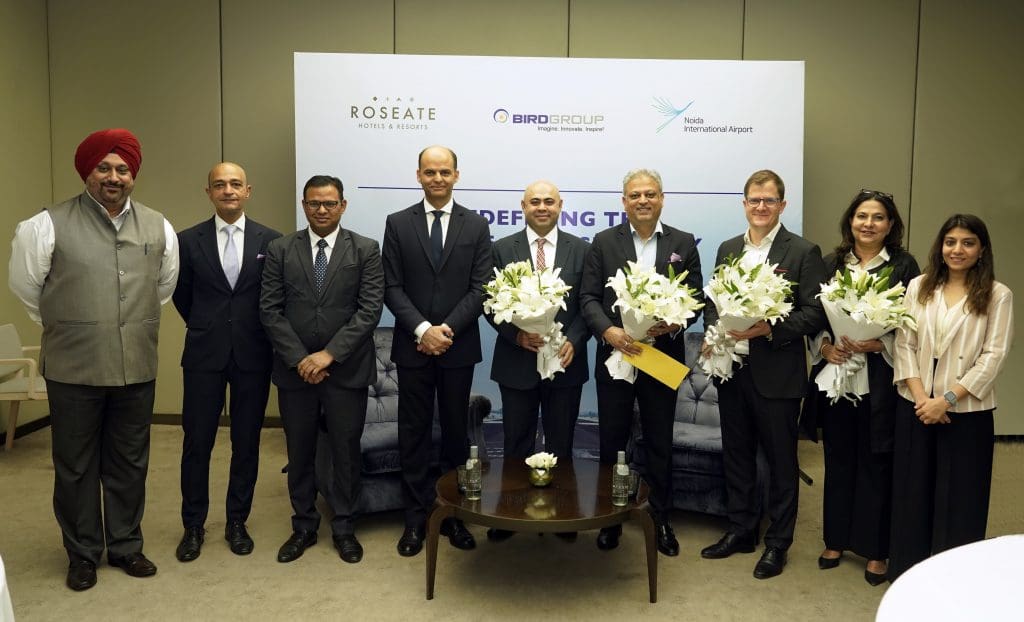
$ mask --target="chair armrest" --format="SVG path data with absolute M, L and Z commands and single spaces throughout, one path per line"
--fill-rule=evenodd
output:
M 34 346 L 22 346 L 22 350 L 23 354 L 35 353 L 37 354 L 40 352 L 41 346 L 38 345 Z
M 9 365 L 21 367 L 13 377 L 18 378 L 23 377 L 25 371 L 27 368 L 27 393 L 30 399 L 39 399 L 37 392 L 34 390 L 35 386 L 35 380 L 38 376 L 37 360 L 29 358 L 13 358 L 9 359 L 0 359 L 0 366 L 5 365 Z

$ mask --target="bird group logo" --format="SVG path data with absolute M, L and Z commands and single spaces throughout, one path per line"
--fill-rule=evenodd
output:
M 511 116 L 507 110 L 503 108 L 500 108 L 495 110 L 492 116 L 493 120 L 498 123 L 504 124 L 508 122 Z
M 681 109 L 674 106 L 671 101 L 665 98 L 656 97 L 652 105 L 659 113 L 667 118 L 662 124 L 658 126 L 656 133 L 660 133 L 665 128 L 685 112 L 696 100 L 692 100 Z

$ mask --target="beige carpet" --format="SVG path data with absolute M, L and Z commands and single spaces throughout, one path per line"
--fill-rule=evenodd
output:
M 455 550 L 442 541 L 434 601 L 424 599 L 424 556 L 401 558 L 393 548 L 403 525 L 399 513 L 364 516 L 357 531 L 366 551 L 361 564 L 344 564 L 331 545 L 329 524 L 321 525 L 320 542 L 293 564 L 278 564 L 275 559 L 277 548 L 288 537 L 290 510 L 281 466 L 285 463 L 282 429 L 264 429 L 260 479 L 249 527 L 257 546 L 249 557 L 232 556 L 223 540 L 223 502 L 228 460 L 228 433 L 222 428 L 214 456 L 211 518 L 206 542 L 199 560 L 183 565 L 173 557 L 181 533 L 178 484 L 181 431 L 175 426 L 154 426 L 145 529 L 145 552 L 160 567 L 156 577 L 138 580 L 104 564 L 98 570 L 98 586 L 79 594 L 63 586 L 67 563 L 51 508 L 52 478 L 48 428 L 19 439 L 13 452 L 0 454 L 0 549 L 18 622 L 55 620 L 527 620 L 543 617 L 552 620 L 697 620 L 871 620 L 886 587 L 872 588 L 863 581 L 863 560 L 847 557 L 837 570 L 819 571 L 822 461 L 819 445 L 800 442 L 800 463 L 815 480 L 815 486 L 802 485 L 797 535 L 784 575 L 764 582 L 750 576 L 759 553 L 718 560 L 701 560 L 698 550 L 717 539 L 724 524 L 721 519 L 681 512 L 673 517 L 683 552 L 676 558 L 659 557 L 659 603 L 650 604 L 639 528 L 627 524 L 621 547 L 603 553 L 594 546 L 595 532 L 583 533 L 574 545 L 551 537 L 522 534 L 500 544 L 487 543 L 482 527 L 472 527 L 479 544 L 472 553 Z M 1024 532 L 1024 443 L 997 443 L 989 537 Z

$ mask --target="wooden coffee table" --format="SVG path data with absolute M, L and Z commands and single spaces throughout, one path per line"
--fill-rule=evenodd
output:
M 539 532 L 552 533 L 590 530 L 616 525 L 628 519 L 640 521 L 644 530 L 650 597 L 650 602 L 655 604 L 657 595 L 657 552 L 654 524 L 648 510 L 648 487 L 641 480 L 635 500 L 622 507 L 611 505 L 611 465 L 584 460 L 559 465 L 554 471 L 554 480 L 549 486 L 542 488 L 532 486 L 528 479 L 528 467 L 519 460 L 506 462 L 494 458 L 483 470 L 481 500 L 468 501 L 458 489 L 456 471 L 448 472 L 439 479 L 436 486 L 436 503 L 428 521 L 426 540 L 426 599 L 433 599 L 440 523 L 446 518 L 454 517 L 473 524 L 519 532 Z

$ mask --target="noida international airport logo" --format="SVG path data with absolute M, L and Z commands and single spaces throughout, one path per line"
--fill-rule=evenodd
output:
M 495 110 L 492 116 L 493 120 L 498 123 L 505 124 L 510 120 L 511 115 L 505 108 L 500 108 Z
M 662 124 L 658 126 L 656 133 L 660 133 L 665 128 L 680 116 L 696 101 L 692 100 L 681 109 L 674 106 L 671 101 L 665 98 L 656 97 L 652 105 L 659 113 L 667 118 Z

